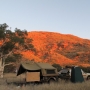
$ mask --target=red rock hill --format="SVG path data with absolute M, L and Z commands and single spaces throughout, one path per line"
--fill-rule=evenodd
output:
M 35 48 L 36 48 L 36 52 L 26 51 L 27 52 L 22 52 L 25 58 L 32 60 L 32 59 L 38 62 L 44 62 L 53 63 L 57 63 L 61 65 L 66 65 L 70 64 L 69 65 L 73 64 L 78 65 L 86 65 L 84 66 L 90 65 L 90 40 L 86 39 L 83 39 L 73 35 L 67 34 L 63 34 L 52 32 L 46 32 L 38 31 L 34 31 L 32 32 L 28 32 L 28 38 L 32 38 L 33 40 L 33 42 L 32 42 Z

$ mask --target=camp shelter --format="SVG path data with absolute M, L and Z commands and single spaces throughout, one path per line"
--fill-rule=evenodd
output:
M 80 67 L 75 66 L 77 67 L 72 67 L 71 74 L 71 82 L 75 82 L 73 83 L 79 82 L 83 82 L 84 80 Z
M 21 63 L 17 73 L 17 76 L 23 73 L 26 73 L 26 80 L 27 82 L 32 81 L 40 81 L 40 80 L 42 76 L 47 76 L 45 75 L 49 74 L 47 75 L 56 74 L 57 70 L 56 68 L 55 68 L 51 65 L 47 63 L 39 63 L 30 61 L 28 62 L 23 62 Z

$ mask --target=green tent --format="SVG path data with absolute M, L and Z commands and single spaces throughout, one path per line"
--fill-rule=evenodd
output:
M 75 82 L 73 83 L 79 82 L 83 82 L 84 80 L 83 75 L 82 77 L 82 73 L 80 67 L 72 67 L 71 74 L 71 82 Z

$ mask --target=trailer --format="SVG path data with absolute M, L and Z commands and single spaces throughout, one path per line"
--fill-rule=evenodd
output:
M 57 82 L 58 80 L 58 74 L 57 69 L 48 63 L 39 63 L 30 61 L 28 62 L 23 62 L 21 63 L 17 72 L 17 76 L 18 76 L 24 73 L 25 75 L 25 83 L 38 82 L 44 83 L 45 82 L 49 82 L 47 83 L 53 82 Z

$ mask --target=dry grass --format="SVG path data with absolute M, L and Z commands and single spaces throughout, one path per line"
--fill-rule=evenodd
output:
M 20 82 L 24 82 L 25 78 L 25 74 L 19 75 L 21 76 L 16 76 L 16 74 L 14 73 L 4 73 L 4 80 L 8 83 L 16 82 L 16 83 Z
M 6 84 L 4 79 L 1 79 L 0 82 L 0 90 L 90 90 L 90 81 L 86 81 L 82 83 L 74 83 L 62 81 L 61 80 L 57 83 L 45 84 L 41 84 L 37 85 L 31 84 L 25 86 L 23 85 L 22 87 L 11 84 L 7 85 L 9 84 Z
M 90 81 L 86 81 L 82 83 L 71 83 L 70 81 L 64 82 L 66 81 L 59 80 L 59 82 L 58 83 L 44 84 L 40 84 L 38 85 L 34 84 L 36 85 L 32 84 L 29 84 L 25 86 L 23 85 L 22 87 L 14 85 L 15 84 L 7 84 L 6 81 L 9 82 L 22 82 L 24 80 L 25 76 L 25 74 L 20 76 L 16 77 L 16 75 L 12 73 L 8 73 L 10 74 L 4 74 L 4 78 L 2 79 L 0 79 L 0 90 L 90 90 Z

